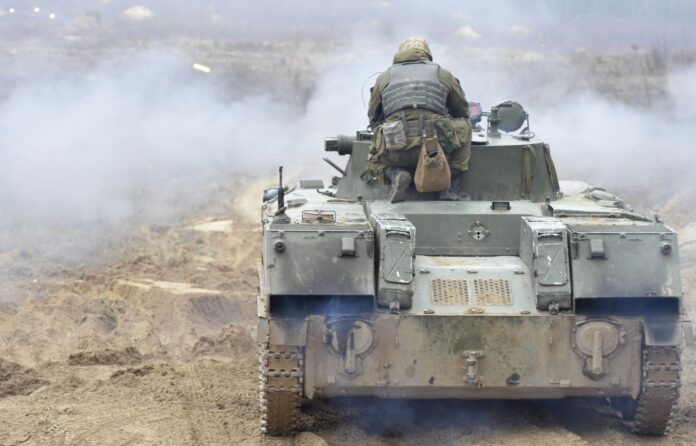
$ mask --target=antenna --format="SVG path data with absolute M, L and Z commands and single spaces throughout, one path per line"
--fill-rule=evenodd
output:
M 287 207 L 285 204 L 285 192 L 283 184 L 283 166 L 279 166 L 278 170 L 279 174 L 278 200 L 278 208 L 276 212 L 273 221 L 279 223 L 290 223 L 290 219 L 285 213 Z
M 361 96 L 363 107 L 366 107 L 365 97 L 364 92 L 366 84 L 374 77 L 383 73 L 384 72 L 376 72 L 372 74 L 363 82 L 361 89 Z

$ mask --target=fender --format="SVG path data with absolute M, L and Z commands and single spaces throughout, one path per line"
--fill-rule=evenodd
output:
M 691 323 L 673 319 L 667 320 L 648 319 L 643 321 L 644 331 L 644 342 L 646 346 L 680 346 L 684 338 L 688 342 L 690 337 L 693 344 L 693 333 L 689 336 L 687 332 L 691 330 Z

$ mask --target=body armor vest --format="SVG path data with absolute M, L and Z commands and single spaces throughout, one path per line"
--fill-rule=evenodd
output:
M 382 104 L 385 118 L 403 109 L 425 109 L 444 116 L 447 112 L 446 103 L 448 92 L 446 88 L 440 81 L 438 77 L 439 65 L 431 62 L 419 61 L 392 65 L 389 69 L 390 80 L 388 85 L 382 93 Z

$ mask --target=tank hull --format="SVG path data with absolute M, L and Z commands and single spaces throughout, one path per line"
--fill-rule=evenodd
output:
M 305 351 L 303 392 L 306 399 L 348 396 L 372 396 L 384 398 L 443 399 L 548 399 L 568 397 L 636 397 L 640 391 L 642 324 L 639 319 L 615 318 L 607 322 L 622 329 L 621 342 L 604 363 L 603 373 L 593 376 L 587 372 L 592 360 L 577 347 L 577 327 L 587 322 L 586 318 L 567 315 L 530 316 L 526 315 L 427 315 L 367 314 L 347 317 L 311 316 L 303 320 L 272 320 L 262 323 L 262 330 L 267 330 L 272 345 L 296 344 Z M 356 325 L 362 330 L 370 330 L 369 336 L 361 335 L 353 352 L 341 345 L 343 340 L 348 345 L 350 336 L 339 332 L 353 330 Z
M 514 135 L 480 134 L 474 143 L 469 171 L 461 177 L 459 186 L 471 196 L 469 201 L 438 200 L 439 195 L 407 191 L 407 201 L 391 203 L 388 185 L 364 177 L 372 135 L 359 131 L 351 146 L 338 151 L 351 156 L 333 186 L 321 191 L 313 180 L 288 193 L 288 203 L 264 203 L 262 263 L 258 304 L 260 360 L 260 410 L 262 431 L 274 435 L 286 435 L 295 429 L 303 400 L 342 397 L 373 397 L 399 399 L 556 399 L 570 397 L 602 398 L 611 402 L 639 434 L 664 435 L 679 398 L 682 340 L 693 343 L 690 324 L 683 308 L 677 233 L 660 221 L 637 214 L 622 199 L 602 189 L 577 182 L 559 183 L 548 146 L 539 140 L 522 140 Z

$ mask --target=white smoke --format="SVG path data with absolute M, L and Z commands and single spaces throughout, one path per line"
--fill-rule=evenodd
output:
M 350 70 L 350 60 L 327 73 L 304 110 L 270 95 L 245 95 L 248 85 L 236 85 L 240 99 L 230 102 L 223 99 L 221 80 L 191 70 L 190 61 L 170 54 L 148 52 L 131 58 L 106 61 L 86 73 L 32 82 L 16 87 L 0 105 L 0 192 L 0 249 L 10 249 L 30 242 L 35 235 L 31 229 L 55 228 L 59 234 L 61 228 L 104 233 L 133 224 L 168 221 L 186 214 L 188 208 L 204 201 L 210 185 L 229 182 L 232 176 L 246 177 L 260 171 L 267 174 L 273 166 L 285 163 L 300 165 L 321 155 L 323 137 L 340 130 L 350 132 L 364 125 L 361 114 L 346 113 L 344 109 L 360 107 L 360 75 Z M 80 234 L 75 244 L 85 243 L 84 234 Z M 336 92 L 353 92 L 342 98 Z M 26 234 L 26 240 L 17 237 L 17 232 Z
M 691 171 L 696 162 L 696 153 L 692 148 L 693 132 L 692 123 L 696 114 L 696 71 L 692 68 L 668 74 L 666 93 L 670 101 L 668 105 L 655 104 L 647 108 L 637 108 L 611 100 L 596 93 L 586 92 L 561 99 L 556 105 L 539 108 L 534 116 L 535 129 L 540 137 L 551 143 L 559 173 L 566 178 L 584 179 L 597 185 L 617 189 L 630 195 L 638 206 L 659 206 L 681 190 L 696 187 L 696 182 Z
M 356 12 L 342 3 L 322 11 L 304 10 L 290 15 L 298 19 L 281 21 L 284 5 L 272 13 L 261 28 L 278 23 L 277 30 L 302 35 L 325 34 L 328 54 L 314 59 L 297 41 L 287 46 L 287 58 L 307 61 L 308 71 L 317 72 L 315 86 L 306 104 L 294 105 L 273 93 L 260 93 L 276 79 L 250 77 L 238 82 L 220 77 L 213 63 L 213 76 L 192 71 L 192 61 L 177 50 L 119 53 L 117 40 L 106 55 L 82 66 L 54 68 L 54 51 L 38 51 L 30 45 L 18 46 L 9 69 L 28 63 L 30 75 L 0 86 L 0 228 L 0 250 L 20 248 L 56 238 L 50 227 L 66 233 L 65 242 L 70 249 L 92 244 L 82 233 L 95 234 L 96 241 L 141 223 L 172 221 L 205 199 L 211 186 L 232 177 L 262 172 L 269 175 L 276 164 L 318 164 L 323 137 L 366 127 L 364 99 L 373 80 L 363 84 L 370 75 L 386 68 L 400 39 L 413 34 L 429 37 L 436 60 L 460 78 L 468 97 L 488 107 L 506 99 L 519 99 L 532 115 L 532 126 L 539 138 L 550 142 L 561 174 L 581 177 L 598 185 L 652 181 L 656 178 L 670 178 L 662 186 L 665 196 L 691 180 L 685 166 L 693 165 L 689 124 L 694 114 L 694 70 L 667 75 L 670 107 L 661 105 L 659 109 L 634 108 L 597 93 L 568 62 L 575 29 L 558 34 L 558 46 L 543 23 L 552 24 L 562 16 L 546 2 L 540 1 L 526 14 L 509 2 L 495 10 L 495 17 L 479 17 L 450 2 L 448 8 L 421 19 L 424 6 L 415 4 L 396 15 L 394 2 L 375 2 L 372 12 Z M 173 17 L 185 18 L 189 3 L 141 2 L 159 15 L 158 26 L 175 29 Z M 216 2 L 213 6 L 195 11 L 213 11 L 223 23 L 231 15 L 229 7 Z M 353 33 L 348 39 L 323 25 L 343 13 L 346 19 L 337 29 Z M 241 20 L 255 21 L 260 10 L 245 6 L 237 11 Z M 456 36 L 460 29 L 471 29 L 480 36 L 475 45 Z M 104 27 L 109 27 L 109 10 L 120 13 L 127 8 L 116 1 L 104 10 Z M 626 46 L 635 34 L 629 33 L 611 44 Z M 93 42 L 75 50 L 90 53 Z M 296 76 L 280 69 L 273 76 Z M 36 233 L 47 233 L 47 238 L 37 240 Z M 596 28 L 604 31 L 609 20 Z M 222 94 L 231 87 L 232 95 Z

